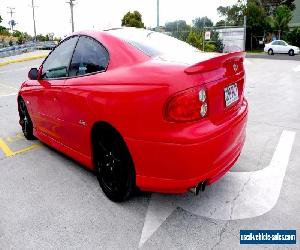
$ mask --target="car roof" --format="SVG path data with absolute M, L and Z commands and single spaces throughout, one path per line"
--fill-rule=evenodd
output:
M 142 28 L 128 27 L 123 27 L 119 28 L 113 28 L 102 31 L 111 35 L 123 38 L 129 38 L 133 36 L 142 39 L 147 38 L 147 37 L 149 34 L 154 32 L 154 31 Z

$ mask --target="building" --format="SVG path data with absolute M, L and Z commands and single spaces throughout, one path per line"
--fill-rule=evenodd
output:
M 296 8 L 294 11 L 293 16 L 293 18 L 291 22 L 290 23 L 290 27 L 300 27 L 300 0 L 295 0 Z

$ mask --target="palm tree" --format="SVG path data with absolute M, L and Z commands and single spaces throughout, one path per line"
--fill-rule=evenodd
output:
M 292 12 L 288 7 L 284 5 L 279 5 L 281 6 L 278 6 L 274 13 L 274 15 L 269 19 L 270 23 L 271 26 L 273 30 L 278 32 L 278 39 L 280 39 L 281 35 L 281 34 L 283 31 L 287 31 L 289 29 L 288 25 L 290 22 L 293 16 Z

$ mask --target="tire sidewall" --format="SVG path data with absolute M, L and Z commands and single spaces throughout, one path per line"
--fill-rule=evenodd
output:
M 117 193 L 110 190 L 105 183 L 102 176 L 101 164 L 99 164 L 100 159 L 99 154 L 99 148 L 95 148 L 96 152 L 94 154 L 95 158 L 95 172 L 100 186 L 104 193 L 111 201 L 118 202 L 122 202 L 128 199 L 132 194 L 134 190 L 135 184 L 135 173 L 133 163 L 130 156 L 129 152 L 124 142 L 121 138 L 117 138 L 120 136 L 116 136 L 115 138 L 111 138 L 111 140 L 115 140 L 117 141 L 113 144 L 118 145 L 118 148 L 119 147 L 117 151 L 122 152 L 121 155 L 117 155 L 119 156 L 122 163 L 122 166 L 128 168 L 126 186 L 122 192 Z M 101 140 L 99 137 L 97 140 Z
M 28 120 L 28 125 L 27 123 L 26 131 L 22 125 L 22 130 L 24 137 L 28 140 L 34 140 L 35 138 L 33 134 L 33 124 L 31 119 L 26 105 L 23 99 L 20 97 L 18 100 L 18 106 L 19 104 L 18 110 L 19 108 L 19 114 L 20 120 L 25 118 L 23 116 L 22 118 L 21 110 L 20 112 L 21 106 L 20 108 L 21 102 L 23 106 L 24 104 L 26 116 Z
M 268 55 L 274 55 L 274 53 L 272 49 L 269 49 L 268 51 Z
M 292 49 L 291 50 L 290 49 L 288 53 L 289 55 L 290 56 L 294 56 L 294 50 Z

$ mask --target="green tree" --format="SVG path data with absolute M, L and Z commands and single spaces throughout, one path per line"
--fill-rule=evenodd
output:
M 290 10 L 294 11 L 296 6 L 295 4 L 295 0 L 260 0 L 260 2 L 265 9 L 268 14 L 271 15 L 272 15 L 278 6 L 283 5 L 287 6 Z
M 12 34 L 14 37 L 19 37 L 23 36 L 22 32 L 18 31 L 19 30 L 14 30 Z
M 286 38 L 285 38 L 290 44 L 300 47 L 300 28 L 296 28 L 294 29 L 286 35 Z
M 39 41 L 47 41 L 47 37 L 41 34 L 40 34 L 36 36 L 36 40 Z
M 24 33 L 21 32 L 17 30 L 14 30 L 12 35 L 15 37 L 17 37 L 17 43 L 19 44 L 23 44 L 25 42 L 25 38 Z
M 186 21 L 182 20 L 177 20 L 172 22 L 168 22 L 165 24 L 165 28 L 166 32 L 170 32 L 172 36 L 184 41 L 186 41 L 188 35 L 191 28 L 189 25 L 187 25 Z
M 186 22 L 185 20 L 176 20 L 172 22 L 167 22 L 165 25 L 165 30 L 168 32 L 176 32 L 180 30 L 187 30 L 189 27 Z
M 211 40 L 211 41 L 215 47 L 213 51 L 222 52 L 223 52 L 223 44 L 220 38 L 219 37 L 219 33 L 216 31 L 212 31 Z M 209 51 L 208 48 L 207 50 L 205 45 L 205 51 Z
M 210 19 L 206 16 L 204 17 L 200 17 L 193 20 L 193 27 L 199 30 L 201 30 L 205 27 L 212 27 L 213 25 L 213 23 L 211 19 Z
M 9 31 L 8 31 L 6 27 L 5 29 L 5 27 L 0 25 L 0 33 L 2 35 L 9 35 Z M 1 25 L 2 20 L 3 20 L 1 16 L 0 17 L 0 23 Z
M 0 34 L 3 35 L 7 36 L 10 35 L 9 30 L 6 28 L 2 26 L 0 26 Z
M 122 21 L 122 26 L 131 27 L 143 28 L 145 27 L 143 22 L 142 21 L 142 15 L 137 11 L 133 11 L 135 12 L 127 12 L 124 17 L 123 17 L 121 21 Z
M 227 26 L 235 26 L 242 25 L 244 21 L 244 17 L 246 8 L 246 4 L 245 1 L 241 0 L 238 0 L 237 3 L 231 6 L 225 6 L 227 7 L 221 6 L 220 5 L 217 9 L 218 13 L 220 17 L 224 18 L 223 20 L 225 21 Z
M 220 21 L 216 22 L 215 26 L 217 27 L 221 27 L 226 26 L 226 21 L 224 20 L 218 20 Z
M 253 44 L 253 36 L 263 36 L 264 32 L 264 30 L 269 29 L 269 24 L 267 20 L 268 20 L 266 12 L 264 8 L 260 2 L 255 0 L 248 0 L 247 6 L 245 10 L 245 13 L 247 17 L 247 38 L 248 46 L 250 42 L 250 47 L 252 50 Z
M 276 8 L 276 9 L 273 16 L 269 19 L 270 21 L 271 26 L 273 30 L 274 31 L 278 33 L 278 38 L 279 40 L 283 31 L 288 31 L 289 29 L 288 25 L 290 22 L 293 16 L 292 11 L 285 5 L 281 5 Z
M 201 49 L 203 44 L 203 38 L 202 33 L 197 32 L 193 30 L 191 30 L 188 35 L 186 42 L 195 47 L 199 49 Z

